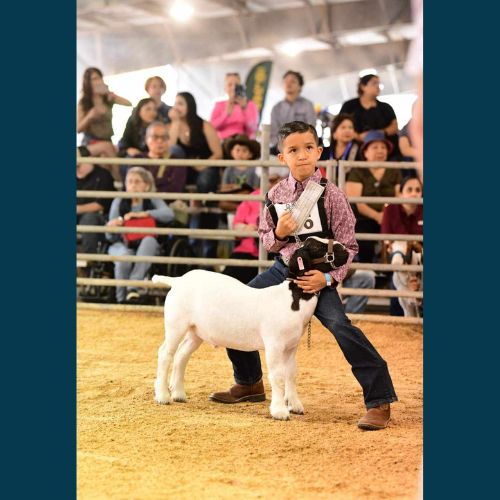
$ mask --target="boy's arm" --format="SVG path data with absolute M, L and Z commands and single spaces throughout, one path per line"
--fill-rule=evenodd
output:
M 268 252 L 279 253 L 279 249 L 280 250 L 288 244 L 288 237 L 284 240 L 280 240 L 276 237 L 275 230 L 275 226 L 272 220 L 271 214 L 266 206 L 264 206 L 258 229 L 259 236 L 264 246 Z

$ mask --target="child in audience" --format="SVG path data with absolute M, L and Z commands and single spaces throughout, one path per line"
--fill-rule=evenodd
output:
M 260 185 L 260 180 L 256 172 L 255 167 L 239 166 L 231 166 L 224 169 L 220 191 L 221 193 L 238 192 L 238 193 L 249 192 L 256 188 Z M 226 145 L 228 154 L 231 159 L 244 161 L 247 160 L 257 160 L 260 156 L 260 144 L 244 135 L 238 135 L 228 141 Z M 234 212 L 238 206 L 238 202 L 220 202 L 220 208 L 229 212 Z
M 164 102 L 161 99 L 167 88 L 165 81 L 161 77 L 157 76 L 154 76 L 147 79 L 145 83 L 145 89 L 148 94 L 154 101 L 156 105 L 157 111 L 157 119 L 165 123 L 170 123 L 170 119 L 168 115 L 169 111 L 172 108 Z

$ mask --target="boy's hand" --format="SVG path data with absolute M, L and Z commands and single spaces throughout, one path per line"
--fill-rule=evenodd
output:
M 319 291 L 326 286 L 326 279 L 324 275 L 325 274 L 318 270 L 311 270 L 306 272 L 303 276 L 297 278 L 293 281 L 302 289 L 308 293 L 314 293 Z
M 277 226 L 275 230 L 275 234 L 279 239 L 284 240 L 295 231 L 297 227 L 297 224 L 290 211 L 286 211 L 279 217 Z

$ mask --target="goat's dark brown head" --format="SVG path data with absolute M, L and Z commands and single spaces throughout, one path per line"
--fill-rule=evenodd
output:
M 303 246 L 294 252 L 289 261 L 289 265 L 290 273 L 296 276 L 301 276 L 307 271 L 311 269 L 315 269 L 325 273 L 346 264 L 349 256 L 347 249 L 341 243 L 334 241 L 331 249 L 331 253 L 328 252 L 328 240 L 316 237 L 308 237 Z
M 308 237 L 303 246 L 296 250 L 289 260 L 289 269 L 291 277 L 298 277 L 303 275 L 309 270 L 314 269 L 325 273 L 346 264 L 349 255 L 344 245 L 336 241 L 330 244 L 330 253 L 329 250 L 328 240 L 315 237 Z M 299 299 L 310 300 L 314 295 L 305 292 L 293 283 L 290 283 L 290 287 L 293 297 L 292 310 L 299 310 Z

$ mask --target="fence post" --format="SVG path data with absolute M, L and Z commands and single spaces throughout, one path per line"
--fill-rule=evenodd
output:
M 261 128 L 261 160 L 265 161 L 269 160 L 270 154 L 269 155 L 270 145 L 270 124 L 263 124 Z M 261 175 L 260 184 L 261 194 L 264 195 L 269 190 L 269 174 L 268 167 L 261 166 Z M 259 239 L 259 260 L 267 260 L 267 252 L 264 247 L 260 238 Z M 259 274 L 263 272 L 266 268 L 260 267 L 258 269 Z M 261 209 L 261 214 L 263 213 L 264 207 L 264 202 L 262 202 Z
M 342 190 L 343 191 L 345 191 L 345 177 L 346 179 L 345 171 L 344 160 L 339 160 L 338 163 L 338 188 Z

